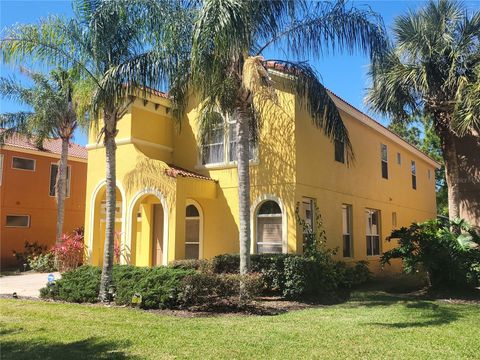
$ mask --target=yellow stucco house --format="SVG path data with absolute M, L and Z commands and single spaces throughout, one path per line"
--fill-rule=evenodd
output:
M 265 107 L 267 112 L 260 128 L 259 140 L 250 153 L 252 253 L 272 252 L 297 253 L 302 251 L 303 237 L 295 215 L 295 208 L 299 204 L 300 214 L 308 223 L 314 216 L 314 201 L 322 216 L 329 248 L 338 248 L 337 257 L 346 261 L 369 260 L 373 271 L 378 269 L 379 254 L 395 245 L 385 240 L 391 229 L 436 217 L 435 188 L 435 170 L 439 164 L 337 96 L 331 94 L 349 131 L 356 162 L 347 166 L 341 146 L 337 147 L 320 130 L 315 128 L 306 112 L 292 93 L 278 86 L 279 104 Z M 196 106 L 191 106 L 179 130 L 172 117 L 169 101 L 164 94 L 152 91 L 146 97 L 140 93 L 120 122 L 117 138 L 117 230 L 122 252 L 121 262 L 144 266 L 161 265 L 177 259 L 194 258 L 210 258 L 221 253 L 238 253 L 238 199 L 233 127 L 226 121 L 218 125 L 211 137 L 212 143 L 200 148 Z M 89 263 L 100 264 L 102 260 L 105 224 L 105 148 L 96 142 L 96 132 L 92 129 L 89 138 L 85 232 Z M 281 71 L 270 69 L 274 81 L 285 76 Z

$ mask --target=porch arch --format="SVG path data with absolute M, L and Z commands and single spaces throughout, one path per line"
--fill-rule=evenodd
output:
M 165 197 L 162 192 L 154 188 L 145 188 L 145 189 L 138 191 L 133 197 L 130 202 L 127 214 L 127 231 L 128 235 L 126 241 L 127 248 L 131 250 L 128 256 L 128 263 L 137 264 L 137 257 L 136 248 L 138 239 L 137 236 L 137 229 L 138 221 L 137 216 L 140 205 L 142 205 L 144 200 L 150 197 L 154 197 L 158 199 L 163 211 L 162 245 L 162 265 L 168 265 L 168 245 L 169 223 L 169 207 Z M 150 265 L 151 261 L 147 264 Z

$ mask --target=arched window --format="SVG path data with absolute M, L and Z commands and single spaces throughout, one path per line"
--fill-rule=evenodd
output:
M 257 253 L 282 253 L 282 214 L 281 209 L 277 202 L 269 200 L 261 204 L 258 210 L 256 218 L 256 225 L 257 235 L 256 239 Z
M 199 259 L 200 235 L 200 214 L 197 208 L 192 203 L 186 207 L 186 217 L 185 224 L 186 222 L 185 237 L 185 259 Z

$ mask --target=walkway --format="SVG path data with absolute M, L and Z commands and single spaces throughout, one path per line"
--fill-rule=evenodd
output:
M 4 276 L 0 277 L 0 295 L 5 295 L 3 294 L 12 295 L 15 291 L 18 296 L 33 297 L 39 297 L 39 290 L 44 287 L 48 281 L 48 275 L 51 273 L 21 273 L 23 274 Z M 59 273 L 56 272 L 54 273 L 55 279 L 59 279 L 61 277 Z

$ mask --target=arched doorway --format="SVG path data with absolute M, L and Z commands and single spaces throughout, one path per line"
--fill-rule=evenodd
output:
M 166 205 L 163 196 L 155 191 L 151 192 L 146 191 L 138 194 L 133 198 L 131 207 L 129 213 L 131 223 L 130 232 L 131 236 L 130 247 L 130 263 L 139 266 L 157 266 L 166 265 L 167 261 L 168 223 L 168 219 Z
M 283 234 L 283 217 L 280 205 L 275 200 L 266 200 L 258 205 L 255 214 L 256 224 L 255 222 L 256 233 L 255 252 L 260 254 L 265 253 L 282 253 L 284 247 Z
M 201 241 L 203 236 L 203 216 L 201 208 L 199 204 L 192 200 L 187 200 L 187 203 L 185 213 L 185 259 L 200 259 L 203 257 L 202 250 L 202 245 Z

